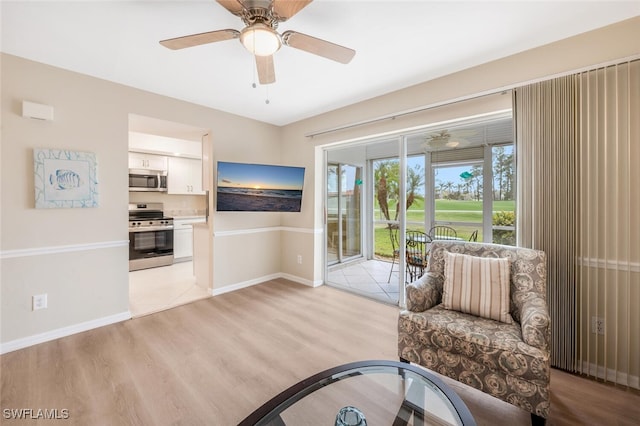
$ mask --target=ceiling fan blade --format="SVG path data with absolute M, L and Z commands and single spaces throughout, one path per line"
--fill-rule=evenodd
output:
M 273 56 L 261 56 L 255 55 L 256 63 L 259 79 L 260 84 L 270 84 L 275 82 L 275 74 Z
M 223 30 L 220 30 L 196 34 L 179 37 L 160 41 L 160 44 L 170 49 L 175 50 L 190 47 L 237 38 L 239 37 L 240 33 L 239 31 L 232 29 L 227 29 Z
M 280 19 L 280 21 L 284 21 L 290 18 L 296 14 L 314 0 L 273 0 L 273 9 L 276 14 Z
M 244 9 L 244 5 L 238 0 L 218 0 L 216 1 L 230 12 L 235 15 L 240 16 L 243 9 Z
M 349 63 L 356 53 L 355 50 L 348 48 L 320 39 L 308 35 L 293 31 L 287 31 L 282 34 L 282 39 L 284 44 L 289 46 L 295 48 L 339 62 L 344 64 Z

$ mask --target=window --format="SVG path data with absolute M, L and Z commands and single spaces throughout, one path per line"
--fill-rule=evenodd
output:
M 456 231 L 458 237 L 468 241 L 474 234 L 474 240 L 483 241 L 484 204 L 483 165 L 482 158 L 472 161 L 443 165 L 437 164 L 433 166 L 435 180 L 434 196 L 435 206 L 434 225 L 444 225 L 453 227 Z
M 515 245 L 516 241 L 515 221 L 516 217 L 515 206 L 516 202 L 515 191 L 514 146 L 512 145 L 500 145 L 492 147 L 493 181 L 493 209 L 492 218 L 493 242 L 498 244 Z

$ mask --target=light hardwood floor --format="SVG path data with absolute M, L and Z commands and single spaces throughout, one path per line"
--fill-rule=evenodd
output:
M 0 357 L 1 388 L 0 407 L 4 409 L 20 408 L 69 410 L 69 420 L 57 420 L 52 424 L 97 425 L 234 425 L 280 391 L 317 372 L 344 363 L 367 359 L 397 359 L 397 308 L 326 286 L 313 289 L 281 279 L 255 286 L 5 354 Z M 554 370 L 552 374 L 550 425 L 637 425 L 640 418 L 640 397 L 638 393 Z M 443 378 L 466 403 L 479 425 L 528 425 L 531 419 L 526 412 L 451 380 Z M 1 424 L 48 424 L 43 421 L 7 420 L 3 416 Z

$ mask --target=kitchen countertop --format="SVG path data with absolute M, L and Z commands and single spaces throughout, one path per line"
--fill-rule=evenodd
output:
M 171 217 L 175 220 L 192 219 L 196 219 L 205 218 L 205 211 L 196 209 L 175 209 L 173 210 L 169 209 L 164 211 L 164 216 Z
M 198 219 L 205 219 L 205 216 L 203 215 L 173 215 L 175 216 L 170 216 L 175 220 L 179 220 Z

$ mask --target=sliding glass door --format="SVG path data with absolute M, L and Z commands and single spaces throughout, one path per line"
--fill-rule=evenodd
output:
M 394 138 L 362 144 L 327 150 L 326 237 L 327 268 L 325 278 L 327 284 L 389 303 L 398 304 L 401 259 L 397 256 L 399 249 L 397 243 L 399 218 L 397 208 L 399 168 L 399 138 Z
M 327 166 L 327 258 L 328 264 L 342 263 L 350 259 L 362 256 L 362 222 L 361 213 L 362 195 L 361 191 L 362 181 L 362 168 L 348 164 L 330 163 Z
M 434 225 L 447 225 L 456 231 L 455 239 L 508 243 L 514 236 L 513 223 L 514 215 L 513 131 L 510 113 L 503 112 L 492 117 L 472 118 L 453 123 L 442 124 L 401 134 L 326 148 L 326 283 L 393 304 L 404 305 L 404 285 L 424 273 L 428 256 L 428 239 L 422 233 L 429 233 Z M 412 252 L 420 241 L 426 242 L 420 255 Z

